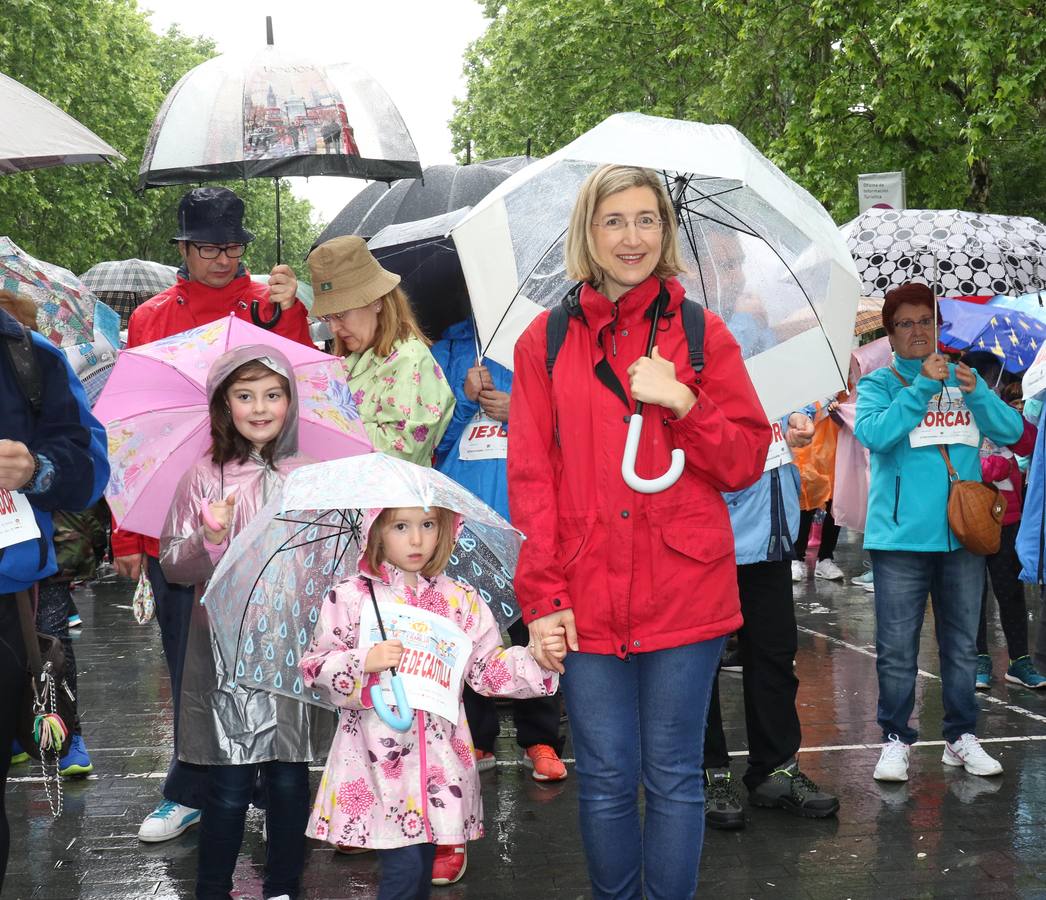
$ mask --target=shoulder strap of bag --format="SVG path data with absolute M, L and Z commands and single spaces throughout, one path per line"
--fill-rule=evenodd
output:
M 35 618 L 28 590 L 16 592 L 16 599 L 21 629 L 26 651 L 29 669 L 35 678 L 39 679 L 43 670 L 43 664 L 36 635 Z
M 43 390 L 39 364 L 33 348 L 29 330 L 24 328 L 20 339 L 10 338 L 3 341 L 17 381 L 34 417 L 39 417 L 43 404 Z
M 699 376 L 704 367 L 704 357 L 703 346 L 706 320 L 704 308 L 697 302 L 684 297 L 681 307 L 682 323 L 687 339 L 690 363 L 695 373 Z
M 948 472 L 949 482 L 957 482 L 959 479 L 956 471 L 951 463 L 949 454 L 943 445 L 937 444 L 937 448 L 940 452 L 945 462 Z M 891 365 L 890 370 L 906 388 L 910 385 L 899 372 L 896 367 Z

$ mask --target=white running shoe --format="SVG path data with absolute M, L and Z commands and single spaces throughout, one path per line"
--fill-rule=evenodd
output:
M 146 842 L 162 842 L 178 836 L 186 830 L 200 821 L 201 810 L 165 800 L 143 821 L 138 834 L 139 840 Z
M 793 560 L 791 564 L 791 573 L 793 582 L 798 583 L 804 581 L 806 578 L 806 567 L 805 562 L 798 560 Z
M 964 732 L 956 742 L 945 743 L 942 762 L 947 765 L 957 767 L 964 767 L 967 773 L 982 776 L 994 776 L 1002 773 L 1003 768 L 1000 762 L 986 753 L 975 735 Z
M 878 781 L 895 782 L 906 782 L 908 778 L 908 771 L 910 747 L 895 735 L 891 734 L 884 744 L 880 757 L 873 774 L 873 778 Z
M 814 572 L 815 577 L 828 580 L 839 580 L 844 578 L 844 573 L 836 564 L 834 560 L 830 559 L 819 560 L 816 564 Z

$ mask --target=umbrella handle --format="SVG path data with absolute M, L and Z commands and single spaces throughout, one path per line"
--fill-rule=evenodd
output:
M 649 480 L 636 475 L 635 465 L 643 419 L 641 412 L 631 414 L 621 466 L 621 473 L 626 484 L 636 492 L 648 494 L 662 492 L 676 483 L 682 474 L 685 463 L 685 453 L 681 448 L 672 449 L 672 459 L 669 469 L 662 475 Z
M 382 695 L 381 685 L 372 685 L 370 689 L 370 697 L 375 711 L 378 715 L 389 727 L 402 732 L 409 730 L 412 724 L 414 712 L 407 700 L 402 680 L 399 675 L 395 674 L 391 678 L 391 685 L 399 712 L 398 714 L 388 707 Z
M 274 309 L 271 317 L 268 321 L 261 319 L 259 301 L 256 299 L 251 301 L 250 309 L 252 322 L 257 326 L 269 330 L 273 330 L 281 318 L 282 312 L 282 307 L 278 304 L 273 304 Z
M 206 526 L 211 530 L 215 532 L 220 532 L 225 527 L 215 519 L 210 510 L 210 504 L 206 499 L 201 503 L 200 510 L 201 516 Z

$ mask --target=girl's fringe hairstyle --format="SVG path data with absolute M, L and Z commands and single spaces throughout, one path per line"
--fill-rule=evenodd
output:
M 594 170 L 582 184 L 570 219 L 564 251 L 567 275 L 572 280 L 590 283 L 597 288 L 601 285 L 605 274 L 597 263 L 592 228 L 596 208 L 609 196 L 634 187 L 648 187 L 654 192 L 657 202 L 657 214 L 663 221 L 661 232 L 661 256 L 652 274 L 661 279 L 672 277 L 686 271 L 679 252 L 677 237 L 677 217 L 662 179 L 653 169 L 616 165 L 604 165 Z
M 289 399 L 291 395 L 288 379 L 257 360 L 252 360 L 236 368 L 222 382 L 214 392 L 209 403 L 211 446 L 210 450 L 212 462 L 218 465 L 233 461 L 246 462 L 255 447 L 235 429 L 227 395 L 229 388 L 237 381 L 256 381 L 275 374 Z M 275 439 L 266 444 L 261 451 L 262 458 L 269 466 L 274 465 Z
M 384 359 L 391 353 L 395 342 L 405 340 L 413 336 L 421 340 L 427 347 L 432 344 L 423 332 L 417 322 L 405 291 L 398 285 L 392 291 L 380 298 L 382 308 L 378 315 L 378 321 L 373 346 L 377 359 Z M 342 357 L 347 356 L 348 352 L 340 338 L 335 336 L 333 350 L 334 354 Z
M 443 507 L 432 507 L 431 511 L 436 515 L 439 535 L 432 557 L 421 572 L 427 579 L 443 573 L 448 563 L 456 542 L 455 513 Z M 365 560 L 371 572 L 378 574 L 381 570 L 381 564 L 384 560 L 384 549 L 381 537 L 382 531 L 398 508 L 386 508 L 375 519 L 368 534 Z

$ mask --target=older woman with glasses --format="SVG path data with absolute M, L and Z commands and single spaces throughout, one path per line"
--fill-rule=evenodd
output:
M 871 474 L 864 547 L 871 552 L 875 593 L 879 724 L 885 741 L 873 777 L 880 781 L 907 781 L 911 746 L 919 737 L 909 721 L 914 707 L 920 636 L 928 594 L 932 602 L 939 655 L 943 706 L 943 763 L 983 777 L 1000 774 L 1002 765 L 986 753 L 975 736 L 978 710 L 974 692 L 977 667 L 976 643 L 986 559 L 965 549 L 948 525 L 947 508 L 950 485 L 947 456 L 959 479 L 981 481 L 980 446 L 983 435 L 1001 447 L 1015 443 L 1023 434 L 1022 416 L 1001 400 L 967 364 L 952 365 L 936 349 L 937 312 L 934 294 L 925 284 L 907 283 L 887 292 L 881 317 L 894 351 L 893 363 L 860 379 L 854 434 L 870 451 Z
M 548 313 L 538 317 L 516 343 L 513 397 L 509 413 L 509 500 L 513 523 L 526 534 L 514 582 L 533 647 L 541 648 L 543 637 L 563 629 L 571 651 L 563 660 L 537 653 L 542 664 L 564 672 L 565 691 L 578 775 L 580 826 L 594 898 L 691 898 L 696 890 L 704 827 L 703 737 L 712 684 L 726 635 L 741 626 L 733 535 L 722 491 L 740 490 L 761 478 L 771 433 L 735 341 L 719 317 L 702 309 L 704 366 L 699 375 L 692 366 L 682 313 L 684 298 L 674 210 L 658 175 L 649 169 L 605 165 L 592 172 L 580 190 L 568 228 L 566 258 L 569 277 L 583 282 L 563 300 L 568 315 L 566 333 L 549 376 L 547 368 Z M 685 451 L 685 467 L 677 482 L 659 493 L 640 493 L 627 486 L 620 465 L 635 400 L 648 405 L 635 468 L 645 478 L 665 472 L 674 448 Z M 656 345 L 647 357 L 653 310 L 660 309 Z M 644 785 L 645 819 L 640 819 L 639 784 Z
M 334 338 L 334 352 L 344 357 L 348 382 L 362 420 L 375 449 L 421 465 L 431 466 L 434 450 L 449 423 L 455 404 L 454 395 L 429 349 L 429 343 L 418 326 L 404 291 L 399 287 L 400 277 L 384 269 L 370 253 L 362 238 L 344 235 L 323 243 L 311 253 L 308 260 L 315 296 L 312 314 L 328 325 Z

